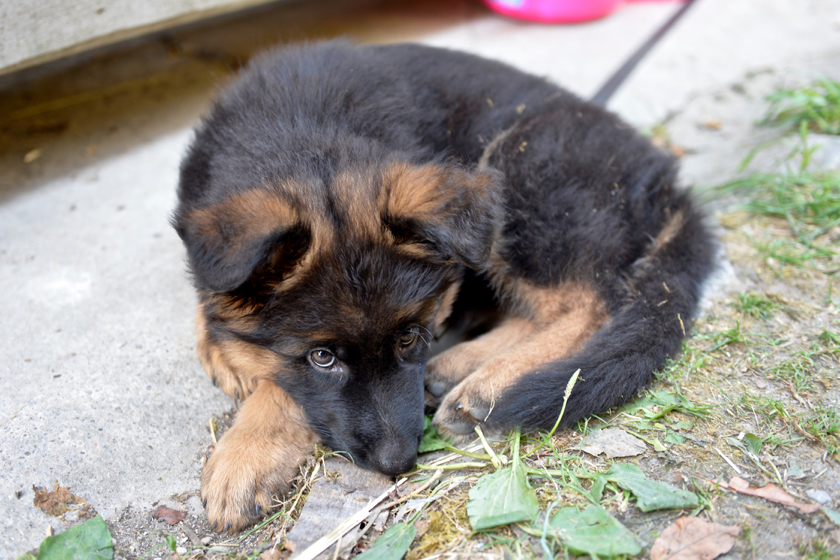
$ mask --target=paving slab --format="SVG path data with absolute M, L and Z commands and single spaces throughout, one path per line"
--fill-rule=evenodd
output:
M 232 403 L 209 383 L 194 355 L 193 321 L 195 298 L 185 271 L 183 247 L 169 226 L 179 161 L 191 134 L 189 127 L 206 105 L 214 84 L 229 75 L 218 69 L 226 45 L 245 40 L 238 36 L 219 40 L 215 58 L 192 56 L 206 66 L 189 72 L 172 62 L 164 74 L 149 74 L 147 58 L 103 63 L 92 61 L 91 83 L 118 75 L 122 90 L 104 89 L 93 99 L 65 97 L 79 103 L 28 113 L 21 83 L 0 94 L 14 100 L 17 117 L 0 117 L 0 287 L 4 303 L 0 321 L 0 512 L 0 558 L 12 557 L 38 546 L 48 525 L 60 532 L 68 524 L 33 507 L 33 485 L 49 487 L 56 481 L 87 501 L 112 524 L 128 511 L 149 516 L 155 503 L 189 503 L 189 515 L 202 516 L 195 497 L 203 454 L 210 442 L 207 420 L 230 409 Z M 673 143 L 685 148 L 684 173 L 689 181 L 708 185 L 728 177 L 756 139 L 753 127 L 761 97 L 777 86 L 840 72 L 840 18 L 834 0 L 786 1 L 700 0 L 621 88 L 609 106 L 643 129 L 665 121 Z M 385 42 L 404 39 L 466 50 L 505 61 L 560 82 L 584 96 L 591 95 L 620 63 L 677 7 L 671 3 L 630 3 L 605 20 L 574 26 L 530 25 L 493 16 L 472 2 L 354 2 L 352 15 L 295 6 L 263 20 L 304 21 L 312 38 L 345 34 L 363 41 Z M 186 42 L 150 50 L 169 64 L 199 40 L 197 31 Z M 42 92 L 26 93 L 49 103 L 48 90 L 75 79 L 76 69 L 41 83 Z M 120 74 L 119 68 L 135 68 L 142 76 Z M 717 119 L 723 127 L 704 126 Z

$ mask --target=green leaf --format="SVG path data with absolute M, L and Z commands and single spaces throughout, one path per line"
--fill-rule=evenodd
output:
M 444 449 L 451 445 L 452 442 L 440 436 L 437 430 L 434 426 L 430 417 L 425 415 L 424 420 L 424 426 L 423 437 L 420 444 L 418 452 L 420 454 Z
M 636 556 L 643 550 L 634 533 L 629 530 L 600 506 L 592 505 L 580 512 L 577 508 L 571 507 L 563 508 L 551 519 L 550 525 L 557 530 L 557 534 L 564 546 L 575 554 L 588 554 L 593 557 L 610 557 L 622 555 Z
M 417 531 L 413 524 L 401 523 L 390 528 L 377 538 L 373 545 L 367 550 L 358 556 L 356 560 L 400 560 L 406 553 L 417 534 Z
M 829 518 L 834 524 L 840 526 L 840 514 L 826 507 L 821 507 L 822 510 Z
M 97 516 L 79 525 L 74 526 L 60 534 L 46 538 L 39 547 L 38 560 L 71 560 L 83 558 L 87 560 L 112 560 L 114 555 L 112 538 L 107 526 L 101 517 Z
M 478 531 L 516 522 L 533 521 L 540 512 L 535 490 L 528 485 L 524 467 L 519 456 L 519 429 L 515 432 L 514 447 L 510 465 L 493 473 L 482 476 L 469 492 L 469 500 L 467 504 L 467 511 L 473 531 Z
M 630 491 L 637 499 L 637 505 L 643 512 L 647 512 L 662 509 L 695 507 L 699 505 L 699 499 L 694 493 L 680 489 L 669 484 L 650 480 L 646 478 L 637 465 L 629 463 L 613 464 L 604 476 L 607 480 L 615 483 L 626 490 Z
M 760 452 L 763 444 L 765 440 L 751 433 L 747 433 L 744 438 L 750 451 L 757 456 Z
M 600 475 L 596 477 L 590 490 L 590 495 L 596 502 L 600 502 L 602 498 L 604 489 L 607 483 L 607 481 L 604 477 Z
M 663 441 L 674 444 L 681 444 L 685 442 L 686 438 L 677 432 L 669 431 Z

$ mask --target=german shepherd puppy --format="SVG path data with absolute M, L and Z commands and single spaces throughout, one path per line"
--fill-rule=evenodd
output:
M 358 46 L 342 41 L 281 48 L 256 59 L 220 96 L 199 128 L 182 164 L 174 226 L 184 242 L 199 299 L 197 322 L 199 358 L 212 381 L 244 404 L 203 470 L 202 493 L 209 522 L 218 530 L 239 530 L 272 509 L 318 441 L 350 455 L 356 463 L 392 476 L 412 469 L 423 430 L 424 405 L 436 408 L 434 424 L 446 435 L 472 434 L 477 424 L 490 431 L 515 427 L 550 427 L 557 420 L 567 382 L 576 369 L 581 372 L 564 417 L 564 426 L 633 398 L 680 348 L 697 309 L 702 283 L 714 266 L 714 242 L 687 193 L 677 189 L 676 162 L 613 115 L 552 84 L 499 63 L 456 52 L 414 45 Z M 432 337 L 449 328 L 456 344 L 430 360 Z

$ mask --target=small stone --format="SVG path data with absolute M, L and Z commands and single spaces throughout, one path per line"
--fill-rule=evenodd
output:
M 201 543 L 206 546 L 207 545 L 211 542 L 211 537 L 205 537 L 201 539 Z
M 831 502 L 832 500 L 831 496 L 826 492 L 822 490 L 816 489 L 811 489 L 806 492 L 806 494 L 809 498 L 822 505 L 825 505 Z
M 176 553 L 180 555 L 184 555 L 187 553 L 187 549 L 184 547 L 180 546 L 176 548 Z

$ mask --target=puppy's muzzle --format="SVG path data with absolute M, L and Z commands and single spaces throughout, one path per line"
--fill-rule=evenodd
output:
M 370 457 L 371 465 L 374 469 L 388 476 L 396 476 L 400 474 L 408 472 L 414 468 L 417 460 L 417 445 L 411 442 L 392 440 L 381 443 Z

